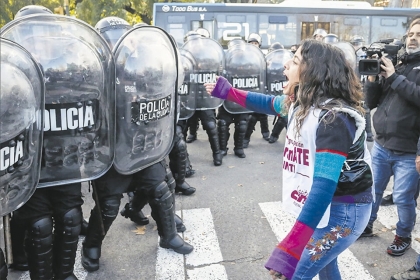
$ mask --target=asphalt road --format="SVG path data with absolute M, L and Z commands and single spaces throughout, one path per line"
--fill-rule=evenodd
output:
M 217 167 L 213 165 L 210 147 L 206 133 L 200 128 L 198 132 L 198 140 L 187 145 L 193 167 L 196 171 L 195 175 L 186 180 L 198 190 L 191 196 L 176 195 L 176 208 L 188 228 L 183 237 L 196 247 L 191 255 L 184 257 L 169 250 L 159 248 L 156 224 L 152 218 L 149 225 L 139 229 L 130 221 L 119 215 L 109 231 L 103 243 L 99 271 L 89 274 L 80 266 L 80 252 L 76 261 L 75 272 L 79 279 L 125 279 L 148 280 L 153 279 L 248 280 L 271 279 L 263 265 L 281 236 L 286 233 L 293 221 L 280 209 L 282 184 L 281 159 L 285 132 L 283 131 L 278 142 L 271 144 L 262 139 L 259 129 L 253 134 L 244 160 L 233 155 L 233 139 L 230 140 L 228 154 L 224 158 L 222 166 Z M 343 274 L 343 279 L 388 279 L 396 272 L 411 268 L 420 249 L 419 242 L 414 239 L 420 236 L 418 225 L 413 233 L 413 248 L 401 257 L 392 257 L 386 254 L 386 248 L 393 239 L 392 229 L 397 218 L 395 206 L 381 207 L 382 208 L 374 229 L 375 237 L 359 239 L 344 256 L 339 259 Z M 83 189 L 85 201 L 83 208 L 84 216 L 88 218 L 93 202 L 86 183 Z M 10 270 L 8 279 L 29 279 L 28 274 Z M 150 209 L 147 205 L 144 212 L 150 217 Z M 127 201 L 126 197 L 122 200 L 121 209 Z

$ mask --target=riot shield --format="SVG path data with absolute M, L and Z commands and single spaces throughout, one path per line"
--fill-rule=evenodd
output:
M 116 64 L 116 94 L 117 116 L 116 150 L 114 162 L 114 166 L 120 174 L 132 174 L 162 160 L 172 149 L 176 117 L 178 65 L 178 59 L 175 45 L 168 34 L 159 28 L 152 26 L 143 26 L 132 29 L 123 35 L 113 50 Z
M 287 80 L 283 73 L 285 64 L 288 60 L 292 59 L 294 55 L 289 51 L 283 49 L 279 49 L 266 54 L 266 62 L 267 68 L 266 75 L 267 83 L 266 81 L 267 90 L 267 94 L 274 95 L 279 95 L 283 94 L 283 83 Z
M 41 171 L 39 188 L 80 182 L 95 179 L 101 176 L 109 169 L 112 164 L 114 152 L 115 102 L 114 82 L 115 78 L 115 67 L 112 54 L 106 42 L 91 26 L 74 18 L 56 15 L 34 14 L 35 15 L 20 18 L 11 22 L 1 29 L 1 36 L 16 42 L 26 48 L 41 65 L 43 69 L 46 89 L 45 96 L 45 111 Z
M 1 60 L 0 121 L 0 215 L 4 216 L 17 209 L 25 203 L 34 192 L 38 183 L 41 164 L 42 132 L 44 104 L 44 84 L 41 70 L 36 62 L 30 54 L 20 46 L 1 37 L 0 42 Z
M 187 41 L 183 46 L 182 49 L 189 51 L 193 56 L 196 62 L 194 66 L 194 73 L 190 75 L 190 83 L 192 91 L 191 93 L 196 97 L 196 110 L 205 110 L 218 108 L 224 102 L 221 99 L 210 96 L 205 90 L 204 83 L 216 83 L 216 77 L 221 75 L 225 66 L 224 53 L 222 46 L 216 41 L 214 39 L 202 37 L 198 37 Z
M 197 65 L 193 56 L 190 52 L 183 49 L 179 49 L 180 55 L 180 63 L 184 73 L 184 77 L 183 82 L 179 88 L 178 94 L 180 101 L 180 110 L 179 119 L 184 120 L 188 119 L 194 114 L 196 106 L 196 99 L 194 93 L 197 92 L 191 89 L 190 77 L 194 74 L 194 65 Z
M 237 43 L 227 50 L 225 58 L 225 76 L 232 85 L 233 87 L 244 90 L 265 93 L 266 73 L 266 65 L 264 56 L 260 49 L 248 43 L 243 44 L 241 43 Z M 230 113 L 234 114 L 247 113 L 251 111 L 233 102 L 225 100 L 223 104 L 224 108 Z
M 356 71 L 357 62 L 357 58 L 356 53 L 353 46 L 350 43 L 346 42 L 339 42 L 331 44 L 336 47 L 337 47 L 343 51 L 347 61 L 348 61 L 354 71 Z

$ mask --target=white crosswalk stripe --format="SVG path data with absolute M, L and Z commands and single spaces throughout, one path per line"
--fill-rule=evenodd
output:
M 185 255 L 178 254 L 171 250 L 160 248 L 157 244 L 157 257 L 155 269 L 156 275 L 155 280 L 200 280 L 204 279 L 209 280 L 228 280 L 229 278 L 224 265 L 224 261 L 214 224 L 214 220 L 210 208 L 202 208 L 177 211 L 177 215 L 181 216 L 187 229 L 187 231 L 180 235 L 195 248 L 191 254 Z M 295 220 L 291 215 L 281 210 L 281 201 L 272 202 L 258 203 L 277 240 L 283 239 L 294 224 Z M 350 250 L 346 250 L 339 258 L 339 265 L 343 280 L 357 279 L 364 280 L 374 280 L 374 278 L 369 272 Z M 384 207 L 380 207 L 378 214 L 378 221 L 386 228 L 393 230 L 398 220 L 397 210 L 395 205 Z M 84 237 L 79 237 L 78 249 L 76 257 L 75 272 L 76 277 L 81 280 L 88 278 L 88 272 L 81 266 L 80 253 Z M 416 226 L 413 232 L 413 249 L 420 254 L 420 243 L 415 241 L 416 238 L 420 238 L 420 226 Z M 30 280 L 29 273 L 25 272 L 20 275 L 19 280 Z M 419 220 L 416 225 L 420 225 Z

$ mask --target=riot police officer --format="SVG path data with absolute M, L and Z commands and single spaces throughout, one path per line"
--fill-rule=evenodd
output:
M 293 55 L 285 50 L 282 44 L 278 42 L 274 42 L 269 48 L 266 58 L 267 64 L 267 88 L 268 94 L 278 95 L 282 94 L 282 84 L 286 79 L 282 73 L 282 69 L 284 66 L 282 62 L 288 59 L 293 57 Z M 276 116 L 273 122 L 274 125 L 272 130 L 268 141 L 270 144 L 274 143 L 278 140 L 279 136 L 282 131 L 287 125 L 287 117 Z M 274 52 L 278 50 L 282 51 Z
M 270 134 L 268 122 L 268 117 L 266 114 L 256 113 L 251 113 L 248 120 L 247 129 L 244 138 L 244 143 L 243 147 L 246 148 L 248 147 L 250 140 L 252 134 L 255 129 L 255 125 L 259 122 L 260 122 L 260 126 L 261 132 L 263 139 L 268 141 L 269 139 Z M 251 33 L 248 38 L 247 42 L 254 45 L 259 48 L 261 47 L 262 41 L 261 36 L 255 33 Z
M 222 101 L 213 98 L 209 98 L 204 89 L 204 80 L 208 78 L 215 78 L 216 74 L 215 72 L 219 73 L 223 68 L 224 59 L 223 58 L 223 50 L 218 42 L 210 38 L 205 37 L 194 31 L 190 31 L 185 35 L 183 49 L 191 52 L 197 61 L 196 69 L 197 73 L 192 76 L 191 84 L 194 89 L 196 97 L 202 101 L 197 106 L 195 113 L 188 120 L 188 125 L 190 129 L 190 135 L 185 142 L 190 143 L 196 139 L 196 133 L 198 126 L 198 119 L 201 121 L 203 128 L 206 132 L 209 140 L 213 158 L 213 163 L 216 167 L 222 165 L 223 155 L 220 147 L 218 131 L 217 130 L 215 109 L 221 105 Z M 208 55 L 210 54 L 215 56 L 210 58 L 200 59 L 202 55 Z M 206 43 L 202 44 L 195 43 L 201 40 L 206 40 Z
M 0 173 L 0 187 L 2 199 L 0 201 L 0 213 L 4 222 L 8 222 L 8 215 L 26 202 L 35 191 L 39 180 L 42 139 L 42 132 L 43 118 L 41 113 L 44 109 L 44 84 L 41 70 L 33 57 L 19 45 L 5 39 L 0 38 L 1 56 L 1 65 L 0 118 L 2 123 L 0 127 Z M 12 220 L 15 225 L 11 227 L 12 248 L 13 260 L 13 265 L 20 263 L 13 268 L 28 270 L 26 255 L 23 244 L 25 239 L 26 225 L 23 221 L 13 218 Z M 0 248 L 0 279 L 7 279 L 8 270 L 2 250 Z M 8 234 L 6 224 L 4 224 L 5 240 Z M 13 239 L 16 234 L 23 234 L 22 238 Z
M 316 29 L 313 35 L 313 39 L 314 39 L 318 41 L 322 41 L 323 39 L 327 34 L 326 30 L 321 28 L 317 28 L 319 29 Z
M 165 125 L 171 125 L 168 130 L 173 129 L 175 116 L 174 109 L 175 92 L 165 92 L 166 96 L 158 100 L 152 99 L 148 96 L 140 95 L 150 93 L 155 94 L 154 86 L 160 83 L 165 74 L 173 76 L 173 69 L 164 69 L 169 72 L 152 73 L 148 72 L 152 67 L 140 68 L 148 62 L 145 57 L 159 51 L 160 46 L 167 49 L 159 54 L 165 59 L 169 49 L 175 47 L 170 45 L 170 39 L 160 30 L 154 27 L 139 27 L 126 32 L 130 25 L 122 19 L 105 18 L 97 23 L 96 27 L 103 37 L 107 37 L 108 31 L 112 30 L 125 38 L 129 37 L 128 41 L 152 34 L 156 44 L 152 46 L 145 46 L 138 42 L 133 42 L 134 49 L 130 49 L 123 39 L 113 50 L 117 63 L 117 121 L 117 144 L 120 148 L 116 153 L 113 167 L 103 176 L 93 181 L 95 206 L 92 210 L 88 228 L 82 251 L 82 266 L 89 271 L 94 271 L 99 269 L 102 242 L 107 232 L 118 214 L 122 193 L 132 191 L 134 195 L 130 204 L 137 209 L 132 211 L 137 215 L 146 202 L 150 204 L 152 211 L 152 216 L 157 223 L 158 233 L 161 237 L 159 245 L 164 248 L 169 248 L 180 254 L 187 254 L 193 251 L 193 247 L 182 239 L 177 233 L 174 196 L 174 186 L 167 178 L 171 175 L 163 158 L 169 153 L 173 135 L 160 133 L 158 124 Z M 141 113 L 142 108 L 147 109 L 150 104 L 161 109 L 158 116 L 151 113 Z M 144 216 L 130 217 L 136 222 L 144 224 L 148 222 Z M 153 81 L 148 81 L 143 78 L 157 75 Z M 139 102 L 130 102 L 134 99 L 139 98 Z M 128 98 L 129 102 L 118 101 Z M 161 142 L 157 142 L 157 137 L 161 137 Z M 153 147 L 154 143 L 158 143 L 159 147 Z M 185 230 L 180 220 L 181 230 Z M 156 126 L 147 126 L 152 122 Z M 131 151 L 127 159 L 127 150 Z M 149 122 L 142 122 L 146 117 Z M 172 85 L 164 85 L 169 89 Z M 131 211 L 127 206 L 124 210 Z M 138 60 L 143 58 L 143 64 Z M 175 48 L 172 53 L 176 55 Z M 127 118 L 129 113 L 133 114 Z
M 83 202 L 81 191 L 81 181 L 94 177 L 109 168 L 113 151 L 109 136 L 102 131 L 108 127 L 113 127 L 113 121 L 105 127 L 101 125 L 114 119 L 113 109 L 101 111 L 113 98 L 109 94 L 108 84 L 104 83 L 102 69 L 108 70 L 108 65 L 102 63 L 101 59 L 111 60 L 112 56 L 105 44 L 97 41 L 97 36 L 90 37 L 86 35 L 95 33 L 87 24 L 71 18 L 53 15 L 47 8 L 36 6 L 28 6 L 19 11 L 14 20 L 3 28 L 1 36 L 14 40 L 26 48 L 38 61 L 44 70 L 46 85 L 44 136 L 41 171 L 38 188 L 28 202 L 14 213 L 13 220 L 24 226 L 28 235 L 26 245 L 30 275 L 32 279 L 77 279 L 73 272 L 78 240 L 82 219 L 81 206 Z M 79 29 L 81 39 L 71 36 L 70 30 Z M 95 50 L 86 46 L 85 40 L 97 44 Z M 32 29 L 34 21 L 41 28 L 36 30 Z M 64 113 L 58 118 L 57 109 Z M 27 20 L 25 16 L 30 14 L 35 15 Z M 86 68 L 90 69 L 89 74 L 85 75 Z M 96 158 L 94 153 L 100 153 L 100 157 Z M 79 172 L 82 165 L 84 172 Z M 87 56 L 92 59 L 84 60 Z M 56 40 L 59 36 L 63 40 Z M 60 103 L 59 109 L 56 103 Z

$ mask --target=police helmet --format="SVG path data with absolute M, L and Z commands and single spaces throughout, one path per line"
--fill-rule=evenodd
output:
M 364 42 L 364 38 L 362 36 L 356 35 L 351 38 L 350 42 L 353 46 L 358 48 L 362 47 Z
M 47 8 L 43 6 L 35 5 L 29 5 L 20 9 L 16 14 L 14 18 L 15 19 L 25 16 L 35 14 L 53 14 L 53 12 Z
M 339 39 L 337 35 L 335 34 L 329 33 L 331 34 L 328 34 L 323 38 L 323 42 L 325 43 L 332 44 L 330 43 L 335 43 L 339 42 Z
M 268 52 L 272 52 L 272 51 L 280 49 L 284 49 L 284 47 L 281 43 L 277 42 L 275 42 L 272 44 L 271 45 L 268 50 Z
M 184 37 L 184 43 L 191 39 L 201 37 L 201 36 L 198 32 L 194 31 L 190 31 L 186 33 Z
M 229 41 L 227 47 L 228 45 L 228 49 L 230 49 L 237 46 L 245 45 L 246 43 L 245 41 L 239 38 L 234 38 L 236 39 L 233 39 Z
M 322 29 L 323 28 L 320 28 L 316 29 L 313 35 L 314 38 L 316 35 L 320 35 L 324 37 L 328 34 L 327 33 L 326 30 Z
M 139 23 L 138 23 L 133 26 L 134 28 L 144 26 L 148 26 L 148 24 L 143 22 Z
M 204 28 L 200 28 L 202 27 L 198 28 L 197 27 L 196 32 L 200 35 L 204 37 L 209 38 L 210 38 L 210 34 L 208 30 Z
M 127 30 L 131 29 L 131 25 L 128 22 L 121 18 L 112 16 L 110 17 L 106 17 L 102 19 L 96 23 L 95 28 L 99 33 L 107 42 L 111 49 L 112 49 L 118 40 Z
M 260 35 L 256 33 L 251 33 L 248 37 L 247 42 L 249 43 L 253 42 L 257 42 L 260 47 L 262 43 L 262 39 Z

